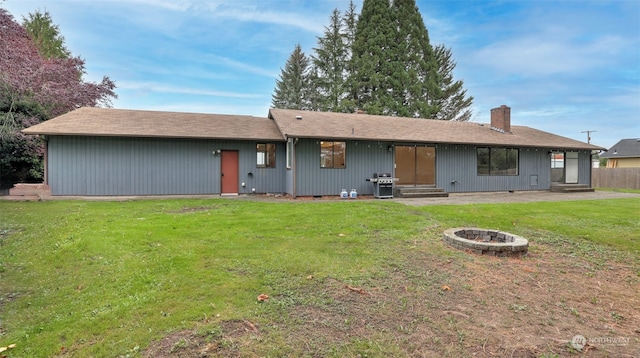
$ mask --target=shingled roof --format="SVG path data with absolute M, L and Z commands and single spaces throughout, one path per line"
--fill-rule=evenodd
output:
M 458 122 L 395 117 L 361 114 L 350 114 L 278 109 L 271 109 L 269 113 L 270 118 L 274 119 L 284 137 L 309 138 L 320 138 L 342 140 L 371 140 L 428 143 L 452 143 L 494 146 L 535 147 L 565 149 L 601 150 L 601 147 L 524 126 L 517 126 L 511 125 L 511 133 L 505 133 L 492 129 L 490 125 L 472 122 Z
M 99 136 L 185 138 L 251 140 L 284 141 L 283 137 L 274 124 L 272 120 L 252 116 L 209 114 L 113 109 L 89 107 L 83 107 L 60 116 L 23 130 L 25 134 Z
M 640 157 L 640 138 L 634 138 L 630 139 L 623 139 L 610 148 L 606 153 L 604 153 L 599 157 L 606 158 L 629 158 Z
M 270 109 L 268 119 L 250 116 L 131 110 L 84 107 L 23 130 L 26 134 L 97 136 L 185 138 L 282 141 L 288 138 L 310 138 L 344 140 L 370 140 L 425 143 L 450 143 L 495 146 L 534 147 L 568 149 L 601 150 L 605 148 L 523 126 L 511 126 L 511 131 L 506 133 L 492 129 L 490 125 L 472 122 L 458 122 L 359 114 L 352 114 L 279 109 Z

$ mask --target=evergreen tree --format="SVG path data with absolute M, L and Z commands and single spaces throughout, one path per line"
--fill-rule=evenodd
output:
M 281 70 L 280 79 L 276 80 L 276 85 L 272 99 L 272 104 L 274 108 L 293 109 L 301 109 L 306 110 L 311 109 L 310 97 L 312 92 L 309 87 L 309 60 L 302 50 L 300 44 L 297 44 L 286 63 L 285 68 Z
M 401 62 L 393 68 L 397 69 L 393 74 L 395 80 L 393 84 L 398 87 L 395 92 L 394 113 L 399 116 L 429 118 L 433 118 L 438 111 L 438 103 L 436 99 L 440 97 L 438 64 L 435 58 L 424 21 L 416 5 L 414 0 L 394 0 L 392 8 L 397 26 L 396 41 L 398 45 L 398 54 L 389 60 Z
M 356 107 L 357 93 L 352 74 L 355 72 L 353 57 L 353 48 L 355 40 L 358 18 L 356 11 L 356 7 L 352 0 L 350 1 L 349 8 L 344 14 L 342 19 L 343 27 L 343 32 L 346 52 L 345 53 L 345 72 L 344 77 L 345 83 L 345 97 L 340 106 L 339 111 L 351 113 L 355 111 Z
M 428 31 L 414 0 L 364 0 L 360 15 L 356 16 L 356 7 L 351 0 L 348 10 L 341 17 L 339 9 L 335 9 L 330 17 L 330 24 L 318 41 L 310 67 L 298 45 L 281 74 L 281 79 L 276 82 L 273 105 L 279 108 L 294 108 L 325 111 L 348 112 L 363 110 L 370 114 L 462 121 L 469 120 L 472 114 L 470 108 L 473 98 L 466 96 L 462 81 L 454 81 L 452 72 L 455 66 L 450 50 L 442 46 L 434 48 L 430 43 Z
M 306 100 L 307 105 L 306 110 L 317 111 L 321 111 L 325 110 L 320 107 L 326 100 L 324 93 L 317 85 L 318 83 L 324 81 L 320 77 L 318 70 L 313 64 L 310 64 L 308 70 L 308 74 L 306 87 L 304 91 L 307 101 Z
M 398 56 L 396 44 L 396 21 L 391 12 L 389 0 L 365 0 L 358 21 L 352 51 L 352 67 L 355 71 L 351 75 L 351 82 L 355 89 L 356 99 L 356 106 L 370 114 L 394 114 L 390 108 L 394 100 L 393 95 L 394 87 L 392 81 L 394 72 L 398 63 L 392 60 Z
M 358 106 L 370 114 L 383 114 L 397 116 L 433 118 L 438 111 L 439 85 L 438 68 L 429 39 L 428 33 L 414 0 L 365 0 L 358 22 L 353 49 L 353 59 L 354 69 L 353 82 L 356 87 L 357 101 Z
M 60 34 L 59 27 L 53 23 L 49 13 L 45 10 L 44 14 L 37 10 L 35 13 L 30 13 L 28 18 L 23 18 L 22 26 L 24 27 L 40 53 L 45 59 L 57 58 L 58 59 L 65 59 L 70 58 L 71 54 L 64 44 L 64 37 Z
M 311 56 L 314 69 L 311 82 L 313 83 L 317 94 L 315 99 L 314 107 L 321 111 L 328 111 L 330 112 L 339 111 L 342 102 L 346 95 L 345 79 L 347 48 L 346 46 L 345 35 L 342 30 L 342 20 L 341 15 L 338 9 L 334 9 L 330 18 L 330 26 L 325 28 L 324 36 L 318 38 L 318 47 L 314 48 L 315 54 Z
M 351 50 L 353 46 L 355 39 L 356 32 L 358 19 L 358 15 L 356 12 L 356 5 L 351 0 L 347 11 L 343 14 L 342 20 L 344 31 L 343 31 L 345 39 L 345 45 L 347 48 L 348 57 L 350 58 L 351 54 Z
M 440 111 L 436 114 L 435 119 L 443 120 L 464 121 L 469 121 L 473 113 L 469 107 L 473 104 L 473 97 L 467 97 L 467 92 L 463 87 L 463 81 L 460 80 L 456 81 L 453 80 L 453 71 L 456 65 L 455 61 L 452 58 L 451 50 L 442 44 L 435 47 L 434 52 L 439 65 L 439 72 L 441 76 L 440 88 L 442 93 L 439 103 Z

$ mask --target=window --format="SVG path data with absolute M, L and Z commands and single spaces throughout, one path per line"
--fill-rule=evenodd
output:
M 275 160 L 276 148 L 275 144 L 271 143 L 257 143 L 256 147 L 257 153 L 257 167 L 275 168 Z
M 477 175 L 491 175 L 495 176 L 514 175 L 518 175 L 518 149 L 510 148 L 495 148 L 479 147 L 477 150 Z
M 321 141 L 320 144 L 321 168 L 333 168 L 344 169 L 346 161 L 345 162 L 346 154 L 346 142 Z
M 551 155 L 551 168 L 564 168 L 564 152 L 552 152 Z

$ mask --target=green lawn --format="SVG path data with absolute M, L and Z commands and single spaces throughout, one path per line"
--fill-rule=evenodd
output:
M 186 329 L 214 330 L 218 322 L 248 318 L 266 320 L 280 314 L 277 308 L 257 303 L 256 296 L 262 292 L 277 297 L 279 306 L 312 299 L 301 294 L 315 282 L 307 277 L 332 278 L 356 286 L 364 284 L 378 275 L 387 275 L 387 262 L 402 262 L 407 242 L 424 239 L 425 229 L 467 225 L 498 229 L 541 240 L 561 240 L 585 243 L 589 247 L 640 257 L 640 199 L 542 203 L 413 207 L 382 200 L 332 201 L 260 201 L 211 199 L 207 200 L 151 200 L 116 202 L 80 201 L 0 202 L 0 347 L 16 344 L 16 348 L 3 353 L 10 357 L 46 357 L 58 354 L 74 356 L 137 356 L 152 342 L 174 332 Z M 434 239 L 438 239 L 439 229 L 426 232 Z M 278 356 L 278 347 L 270 346 L 266 351 Z

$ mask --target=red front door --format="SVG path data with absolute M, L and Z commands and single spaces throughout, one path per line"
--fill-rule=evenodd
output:
M 221 151 L 221 194 L 237 194 L 239 190 L 239 186 L 238 182 L 239 176 L 239 156 L 237 151 Z

